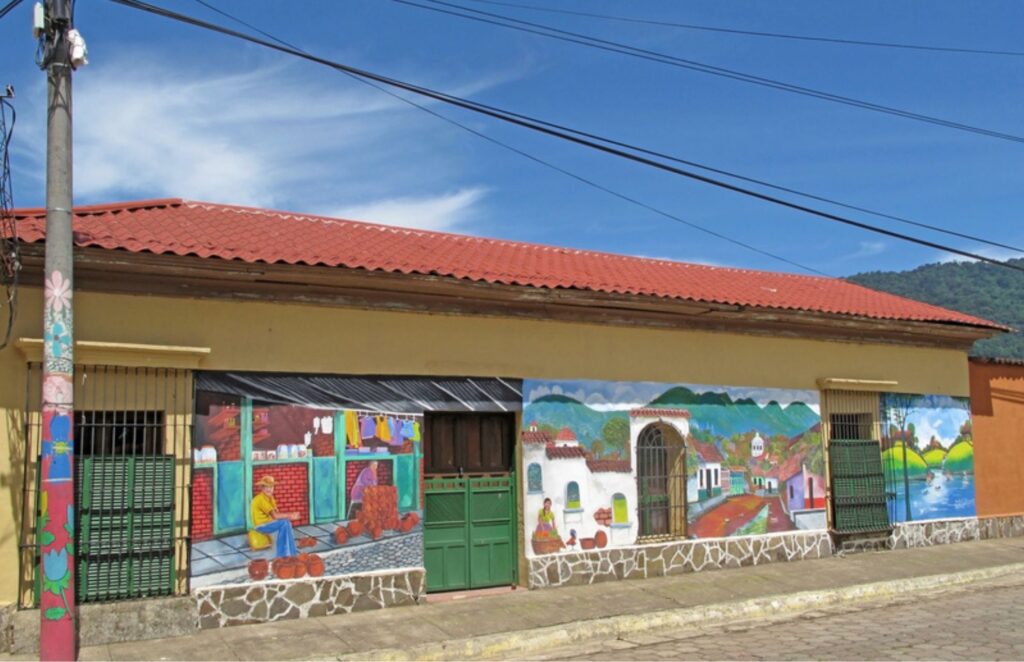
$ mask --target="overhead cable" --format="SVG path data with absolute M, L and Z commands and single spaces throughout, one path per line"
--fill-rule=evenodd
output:
M 874 41 L 749 30 L 722 27 L 616 15 L 612 15 L 497 0 L 462 0 L 471 2 L 512 8 L 635 24 L 651 25 L 690 30 L 789 40 L 830 43 L 845 45 L 967 54 L 973 54 L 1003 56 L 1024 56 L 1024 51 L 998 50 Z
M 503 15 L 471 8 L 441 0 L 425 0 L 429 5 L 409 0 L 390 0 L 395 3 L 412 7 L 571 43 L 707 74 L 862 109 L 985 136 L 1024 144 L 1024 136 L 998 131 L 888 106 L 751 74 L 707 64 L 625 44 Z
M 560 125 L 533 119 L 547 126 L 647 154 L 761 186 L 859 212 L 948 235 L 1018 252 L 1024 254 L 1023 248 L 899 216 L 878 211 L 827 197 L 800 191 L 796 189 L 685 159 L 654 150 L 638 147 Z M 392 93 L 385 88 L 350 74 L 345 74 L 352 78 L 469 132 L 473 133 L 513 151 L 519 151 L 512 147 L 478 132 L 452 119 L 434 112 L 408 99 Z M 194 0 L 199 4 L 272 40 L 291 48 L 306 52 L 294 44 L 284 41 L 237 17 L 216 7 L 204 0 Z M 684 223 L 689 223 L 660 210 L 651 210 Z M 599 185 L 567 172 L 563 173 L 600 188 Z M 800 266 L 781 257 L 768 253 L 772 257 Z M 742 243 L 737 243 L 752 250 L 759 250 Z M 527 118 L 509 111 L 505 111 L 514 116 Z M 820 273 L 813 269 L 801 265 L 806 270 Z M 723 236 L 726 241 L 738 242 Z M 705 230 L 701 226 L 694 224 L 698 229 Z M 616 192 L 605 190 L 615 196 Z M 629 199 L 637 204 L 646 205 Z M 559 169 L 545 162 L 550 167 Z M 529 158 L 533 156 L 523 154 Z
M 1024 267 L 908 235 L 813 208 L 683 169 L 594 141 L 551 128 L 534 121 L 457 97 L 310 54 L 247 34 L 147 3 L 140 0 L 109 0 L 114 3 L 140 10 L 236 38 L 313 62 L 338 70 L 345 71 L 400 89 L 431 98 L 512 124 L 680 176 L 831 221 L 976 260 L 1024 272 Z
M 12 0 L 9 2 L 0 9 L 0 19 L 4 18 L 7 14 L 19 5 L 24 0 Z
M 449 117 L 404 97 L 374 82 L 340 70 L 344 75 L 458 128 L 584 184 L 649 211 L 717 238 L 808 272 L 830 278 L 829 274 L 757 247 L 655 207 L 622 193 L 613 190 L 590 179 L 568 170 L 474 129 Z M 194 0 L 199 4 L 264 36 L 278 43 L 305 53 L 304 49 L 279 38 L 203 0 Z

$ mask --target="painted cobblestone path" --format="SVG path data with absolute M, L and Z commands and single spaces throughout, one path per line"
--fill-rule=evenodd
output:
M 927 601 L 885 605 L 843 607 L 782 620 L 739 623 L 735 625 L 680 632 L 653 631 L 630 638 L 601 642 L 530 659 L 645 660 L 807 660 L 1024 660 L 1024 628 L 1019 627 L 1024 615 L 1024 581 L 1017 580 L 1008 586 L 1005 579 L 975 584 L 970 587 L 932 596 Z

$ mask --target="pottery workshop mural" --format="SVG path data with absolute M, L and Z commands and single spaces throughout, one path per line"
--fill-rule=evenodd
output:
M 424 410 L 497 409 L 507 400 L 520 407 L 520 391 L 503 387 L 493 400 L 478 390 L 479 403 L 467 395 L 459 399 L 459 383 L 441 389 L 433 380 L 400 377 L 387 384 L 381 379 L 202 373 L 197 376 L 193 469 L 191 586 L 195 587 L 293 578 L 343 575 L 423 566 L 421 458 Z
M 946 396 L 928 395 L 882 394 L 882 418 L 883 424 L 882 455 L 888 493 L 894 496 L 889 501 L 890 520 L 896 522 L 975 516 L 975 505 L 973 442 L 969 399 Z
M 525 524 L 529 555 L 626 545 L 665 538 L 706 538 L 825 528 L 824 462 L 817 392 L 769 389 L 649 383 L 526 380 L 523 385 L 524 399 L 522 443 Z

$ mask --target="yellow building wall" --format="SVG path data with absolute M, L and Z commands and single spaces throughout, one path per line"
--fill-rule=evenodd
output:
M 495 376 L 546 379 L 596 379 L 816 389 L 819 377 L 898 381 L 893 391 L 968 396 L 969 384 L 966 354 L 960 351 L 889 345 L 834 342 L 736 334 L 537 321 L 524 319 L 402 313 L 256 302 L 182 299 L 77 292 L 75 296 L 75 333 L 77 340 L 208 347 L 213 351 L 201 366 L 206 369 L 368 374 Z M 0 601 L 14 601 L 17 589 L 17 548 L 20 522 L 22 441 L 20 412 L 25 400 L 24 356 L 10 346 L 0 352 L 0 522 L 0 557 L 10 561 L 0 565 Z M 41 289 L 22 288 L 15 337 L 41 337 Z

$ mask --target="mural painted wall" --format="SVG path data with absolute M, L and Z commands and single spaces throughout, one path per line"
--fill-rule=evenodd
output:
M 975 516 L 976 512 L 974 480 L 974 448 L 969 402 L 967 398 L 931 395 L 883 394 L 881 399 L 883 428 L 882 453 L 888 492 L 894 496 L 890 501 L 890 520 L 896 522 Z
M 420 471 L 422 415 L 352 410 L 335 410 L 287 404 L 265 404 L 229 395 L 201 391 L 197 393 L 196 429 L 193 463 L 193 536 L 191 570 L 193 587 L 364 572 L 394 568 L 422 566 Z
M 528 555 L 633 544 L 647 536 L 706 538 L 825 528 L 824 456 L 821 439 L 818 394 L 814 391 L 666 384 L 643 382 L 545 381 L 526 380 L 523 385 L 524 401 L 522 443 L 525 521 Z

